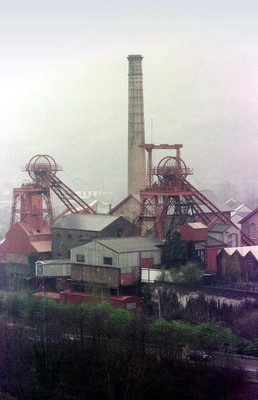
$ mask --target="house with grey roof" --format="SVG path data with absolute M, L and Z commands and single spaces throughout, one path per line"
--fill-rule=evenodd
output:
M 233 223 L 241 229 L 241 226 L 240 221 L 247 216 L 252 212 L 252 209 L 247 206 L 244 204 L 232 198 L 225 202 L 231 209 L 232 210 L 231 215 L 231 219 Z

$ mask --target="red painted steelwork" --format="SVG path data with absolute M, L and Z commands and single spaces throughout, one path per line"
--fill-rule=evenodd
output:
M 95 296 L 81 292 L 79 292 L 68 290 L 64 290 L 59 293 L 53 292 L 40 292 L 34 293 L 34 297 L 46 297 L 56 301 L 71 304 L 75 304 L 92 303 L 96 303 L 104 300 L 108 301 L 115 307 L 124 308 L 130 310 L 137 309 L 141 309 L 144 305 L 142 297 L 138 296 L 109 296 L 105 297 Z
M 65 212 L 69 211 L 75 213 L 81 212 L 92 213 L 96 212 L 74 192 L 64 184 L 61 180 L 56 177 L 56 172 L 62 170 L 56 163 L 50 155 L 38 155 L 33 157 L 25 167 L 25 171 L 27 171 L 34 182 L 28 184 L 24 184 L 19 188 L 13 189 L 13 201 L 11 213 L 11 226 L 18 222 L 24 223 L 30 233 L 34 231 L 40 232 L 44 226 L 52 226 L 54 220 L 53 211 L 50 194 L 50 188 L 57 195 L 67 208 Z
M 56 172 L 62 170 L 62 169 L 55 161 L 51 156 L 47 155 L 35 155 L 26 166 L 25 169 L 29 174 L 32 179 L 37 182 L 43 187 L 51 188 L 67 208 L 72 213 L 84 212 L 92 214 L 96 212 L 84 201 L 71 189 L 67 186 L 56 176 Z
M 51 189 L 56 194 L 66 207 L 64 213 L 95 213 L 95 211 L 60 180 L 56 176 L 57 171 L 63 170 L 54 160 L 50 155 L 35 155 L 23 169 L 28 172 L 33 181 L 28 184 L 24 184 L 19 188 L 13 189 L 13 200 L 11 212 L 10 228 L 6 235 L 6 239 L 0 247 L 0 253 L 7 254 L 27 254 L 31 252 L 37 252 L 40 259 L 45 256 L 49 258 L 51 247 L 51 227 L 54 221 L 53 210 L 50 193 Z M 43 242 L 45 243 L 42 247 Z
M 10 226 L 14 225 L 17 222 L 21 222 L 26 225 L 29 232 L 37 231 L 40 232 L 45 225 L 51 225 L 53 221 L 53 213 L 51 201 L 49 188 L 44 188 L 35 183 L 29 184 L 24 184 L 19 188 L 13 188 L 13 200 L 11 212 L 11 217 Z
M 175 209 L 175 204 L 184 201 L 192 203 L 197 218 L 209 227 L 220 221 L 233 226 L 239 231 L 238 227 L 210 201 L 192 185 L 185 178 L 193 173 L 192 169 L 188 168 L 184 162 L 180 157 L 180 150 L 183 146 L 180 144 L 171 145 L 165 144 L 158 145 L 150 144 L 144 144 L 143 146 L 148 153 L 147 170 L 147 177 L 146 188 L 140 191 L 140 211 L 137 223 L 140 235 L 156 235 L 160 240 L 164 239 Z M 152 166 L 152 151 L 155 149 L 170 150 L 176 150 L 176 156 L 167 156 L 162 159 L 156 168 Z M 241 232 L 241 237 L 243 242 L 248 245 L 254 244 L 252 240 Z M 203 211 L 203 206 L 207 207 L 213 216 L 212 219 Z

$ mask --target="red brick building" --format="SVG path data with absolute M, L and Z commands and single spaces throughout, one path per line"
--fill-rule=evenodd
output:
M 238 222 L 241 224 L 241 228 L 242 232 L 248 236 L 257 246 L 258 244 L 258 208 L 257 208 L 254 210 L 246 216 L 240 221 Z

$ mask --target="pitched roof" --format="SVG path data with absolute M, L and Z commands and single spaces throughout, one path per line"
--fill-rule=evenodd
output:
M 210 232 L 218 232 L 222 233 L 226 231 L 226 230 L 230 228 L 230 225 L 228 224 L 222 223 L 218 223 L 216 224 L 210 228 Z
M 134 198 L 136 201 L 140 203 L 140 196 L 136 194 L 130 194 L 126 197 L 116 205 L 109 211 L 109 214 L 111 214 L 117 209 L 127 202 L 130 198 Z
M 233 209 L 233 210 L 241 205 L 242 204 L 238 201 L 232 198 L 228 199 L 225 203 L 226 204 L 231 208 Z
M 145 237 L 125 237 L 123 238 L 111 238 L 95 239 L 95 241 L 104 246 L 118 253 L 124 253 L 140 251 L 150 251 L 157 250 L 157 246 L 161 246 L 165 243 L 157 238 Z
M 119 218 L 123 218 L 122 217 L 103 214 L 79 214 L 70 214 L 63 217 L 54 224 L 53 228 L 67 229 L 71 229 L 93 231 L 101 231 Z
M 258 246 L 241 246 L 243 247 L 238 247 L 224 248 L 224 250 L 227 254 L 231 256 L 232 255 L 236 252 L 238 252 L 241 256 L 245 256 L 250 252 L 258 261 Z
M 258 213 L 258 208 L 257 208 L 251 212 L 247 215 L 241 220 L 238 222 L 241 224 L 257 213 Z
M 208 236 L 207 245 L 207 247 L 221 247 L 219 246 L 224 247 L 228 245 L 224 242 L 212 237 L 213 236 Z
M 241 215 L 241 213 L 250 213 L 252 211 L 249 207 L 242 203 L 236 200 L 231 198 L 225 202 L 232 210 L 233 211 L 238 214 Z
M 201 248 L 209 248 L 216 247 L 223 248 L 227 246 L 227 244 L 214 238 L 213 237 L 208 235 L 208 238 L 206 242 L 197 243 L 196 245 L 196 249 Z

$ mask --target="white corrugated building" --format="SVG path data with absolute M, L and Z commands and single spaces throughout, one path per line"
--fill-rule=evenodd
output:
M 144 237 L 132 237 L 128 238 L 111 238 L 95 239 L 91 242 L 85 244 L 72 249 L 70 259 L 72 266 L 71 276 L 73 281 L 83 281 L 102 284 L 105 284 L 110 287 L 117 287 L 121 285 L 130 285 L 140 282 L 142 267 L 155 267 L 160 266 L 161 260 L 161 250 L 158 246 L 162 246 L 163 242 L 156 238 Z M 105 281 L 102 280 L 105 276 Z
M 223 248 L 217 256 L 217 271 L 218 275 L 227 277 L 230 280 L 234 282 L 258 282 L 258 246 L 245 246 L 241 247 Z

